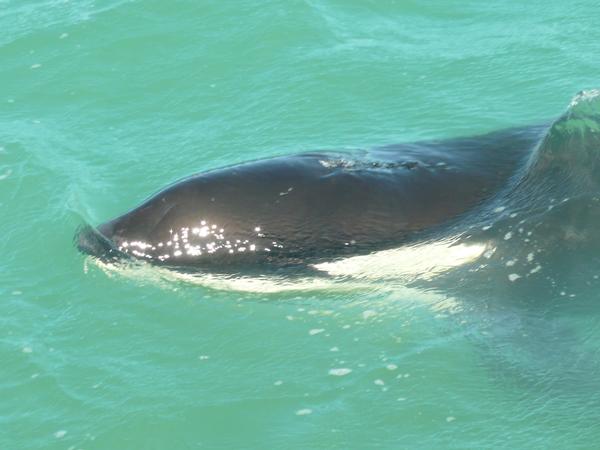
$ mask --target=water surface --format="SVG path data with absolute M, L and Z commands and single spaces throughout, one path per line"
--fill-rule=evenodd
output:
M 475 135 L 515 126 L 546 123 L 560 116 L 578 91 L 600 86 L 598 9 L 591 1 L 487 4 L 480 2 L 309 1 L 213 2 L 2 0 L 0 4 L 0 259 L 0 448 L 441 448 L 591 448 L 600 432 L 597 282 L 599 272 L 593 196 L 568 201 L 529 223 L 540 224 L 547 261 L 538 276 L 509 280 L 511 255 L 495 255 L 488 270 L 459 272 L 414 284 L 360 278 L 344 284 L 285 289 L 278 285 L 199 285 L 153 273 L 119 273 L 88 262 L 72 245 L 74 230 L 83 223 L 95 224 L 120 214 L 172 181 L 192 173 L 252 159 L 316 149 L 353 149 L 420 140 Z M 512 224 L 508 216 L 498 222 L 502 239 Z

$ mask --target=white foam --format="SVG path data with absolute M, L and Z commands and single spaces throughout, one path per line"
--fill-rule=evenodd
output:
M 541 269 L 542 268 L 541 265 L 537 265 L 537 266 L 530 270 L 530 274 L 533 274 L 539 272 Z
M 362 316 L 364 320 L 377 316 L 377 312 L 372 310 L 367 310 L 362 313 Z
M 483 257 L 487 259 L 489 259 L 492 257 L 496 250 L 496 247 L 494 247 L 489 249 L 488 249 L 484 252 Z
M 352 369 L 346 368 L 335 368 L 329 370 L 329 375 L 336 376 L 344 376 L 350 374 L 352 371 Z
M 587 102 L 591 101 L 600 96 L 600 90 L 596 89 L 592 89 L 590 90 L 583 90 L 576 95 L 572 100 L 569 106 L 574 107 L 579 104 L 583 102 Z

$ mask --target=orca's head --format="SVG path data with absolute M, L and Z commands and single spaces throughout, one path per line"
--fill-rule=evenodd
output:
M 96 229 L 88 225 L 78 228 L 74 238 L 75 244 L 82 253 L 96 257 L 101 260 L 106 262 L 118 259 L 124 255 L 116 248 L 116 247 L 113 241 L 100 231 L 101 227 Z
M 157 195 L 140 206 L 116 218 L 101 224 L 96 227 L 86 226 L 80 228 L 75 235 L 75 244 L 81 252 L 98 258 L 104 261 L 126 258 L 134 258 L 149 261 L 165 262 L 167 250 L 178 249 L 179 243 L 170 241 L 174 230 L 179 230 L 182 226 L 179 222 L 186 223 L 186 215 L 178 216 L 174 214 L 177 204 L 168 201 L 164 195 Z M 179 238 L 175 237 L 175 242 Z

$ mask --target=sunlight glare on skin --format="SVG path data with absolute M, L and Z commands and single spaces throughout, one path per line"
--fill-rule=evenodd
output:
M 260 247 L 257 243 L 246 240 L 227 240 L 225 234 L 225 229 L 220 227 L 216 224 L 210 224 L 205 220 L 201 220 L 199 226 L 185 227 L 176 230 L 170 229 L 170 239 L 166 243 L 160 242 L 151 243 L 140 241 L 123 241 L 119 243 L 118 250 L 124 253 L 149 260 L 157 259 L 162 262 L 170 258 L 178 258 L 184 256 L 190 256 L 195 257 L 218 252 L 231 254 L 236 252 L 240 253 L 261 251 L 268 252 L 272 250 L 268 247 Z M 257 238 L 264 237 L 260 226 L 253 226 Z M 273 240 L 272 245 L 276 247 L 282 246 Z

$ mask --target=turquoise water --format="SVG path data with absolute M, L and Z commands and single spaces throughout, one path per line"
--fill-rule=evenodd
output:
M 479 276 L 467 270 L 429 289 L 426 284 L 362 280 L 333 286 L 288 285 L 251 280 L 235 285 L 179 281 L 152 270 L 128 272 L 109 270 L 76 252 L 72 235 L 81 223 L 98 224 L 127 210 L 172 181 L 195 172 L 257 158 L 317 149 L 347 149 L 478 134 L 514 126 L 543 123 L 562 115 L 576 92 L 599 86 L 600 13 L 595 2 L 441 2 L 347 1 L 262 2 L 56 1 L 0 0 L 0 325 L 0 449 L 223 448 L 592 448 L 600 433 L 598 275 L 594 214 L 580 212 L 547 241 L 554 264 L 542 267 L 542 277 L 510 281 L 504 272 Z

